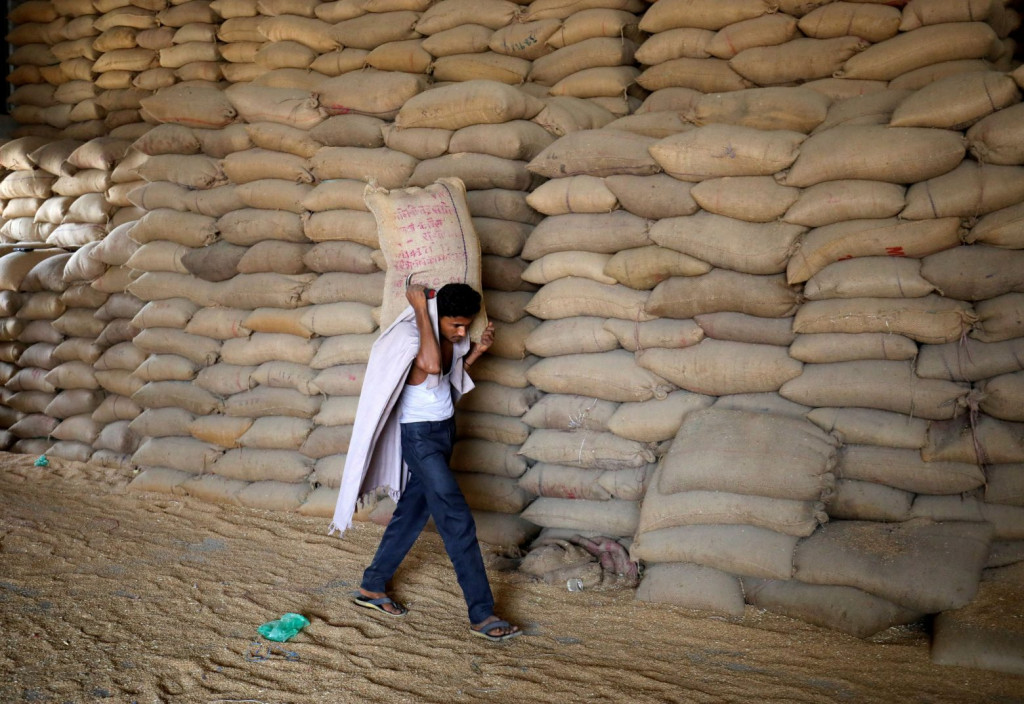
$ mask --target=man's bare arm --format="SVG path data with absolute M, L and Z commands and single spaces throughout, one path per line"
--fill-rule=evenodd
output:
M 413 369 L 410 373 L 409 382 L 415 384 L 421 383 L 430 374 L 436 374 L 441 371 L 442 361 L 440 346 L 431 322 L 427 306 L 426 289 L 420 284 L 411 284 L 406 291 L 407 299 L 414 309 L 415 317 L 420 340 L 419 349 L 413 363 Z

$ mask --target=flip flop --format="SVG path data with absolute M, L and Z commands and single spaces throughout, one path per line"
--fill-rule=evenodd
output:
M 388 597 L 373 598 L 361 595 L 357 595 L 352 601 L 358 606 L 378 611 L 392 617 L 400 617 L 405 615 L 409 611 L 406 607 Z M 384 608 L 388 603 L 398 608 L 398 613 L 394 613 Z
M 497 635 L 493 635 L 489 632 L 496 629 L 512 627 L 509 622 L 503 620 L 499 620 L 490 623 L 480 629 L 470 627 L 470 632 L 476 636 L 484 638 L 492 642 L 501 642 L 523 634 L 523 630 L 518 630 L 505 634 Z

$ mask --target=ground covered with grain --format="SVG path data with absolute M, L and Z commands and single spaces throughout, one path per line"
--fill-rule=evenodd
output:
M 501 556 L 488 555 L 493 586 L 501 614 L 525 628 L 525 637 L 493 645 L 469 635 L 460 593 L 438 536 L 428 532 L 420 538 L 396 579 L 395 595 L 411 608 L 408 617 L 395 619 L 351 606 L 349 599 L 379 539 L 381 527 L 359 523 L 342 539 L 326 536 L 327 520 L 205 503 L 185 497 L 128 492 L 131 472 L 57 461 L 47 468 L 34 467 L 30 456 L 0 455 L 0 702 L 195 702 L 199 703 L 508 702 L 1024 702 L 1024 678 L 931 664 L 924 629 L 892 629 L 870 643 L 749 608 L 742 623 L 733 623 L 669 606 L 637 603 L 630 592 L 576 592 L 532 582 L 505 568 Z M 304 614 L 312 623 L 288 643 L 273 643 L 258 636 L 257 627 L 290 611 Z

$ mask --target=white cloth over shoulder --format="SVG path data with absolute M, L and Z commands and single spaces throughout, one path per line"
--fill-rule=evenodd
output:
M 396 502 L 406 484 L 408 469 L 402 460 L 400 428 L 396 408 L 407 377 L 419 349 L 419 336 L 413 308 L 409 306 L 380 336 L 372 346 L 361 392 L 334 515 L 327 534 L 349 529 L 358 502 L 361 498 L 384 487 Z M 470 344 L 468 336 L 454 346 L 452 370 L 450 376 L 453 403 L 475 386 L 460 361 L 469 352 Z M 438 333 L 436 299 L 428 299 L 428 310 L 436 337 Z M 430 389 L 442 382 L 442 374 L 431 374 L 423 384 Z

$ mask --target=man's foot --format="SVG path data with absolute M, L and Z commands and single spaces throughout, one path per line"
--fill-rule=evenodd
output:
M 482 637 L 493 642 L 500 642 L 523 634 L 518 626 L 514 626 L 494 615 L 480 623 L 471 625 L 470 631 L 476 636 Z
M 358 594 L 353 598 L 353 603 L 361 607 L 373 609 L 392 616 L 404 616 L 408 610 L 401 604 L 393 600 L 382 592 L 370 592 L 360 587 Z

